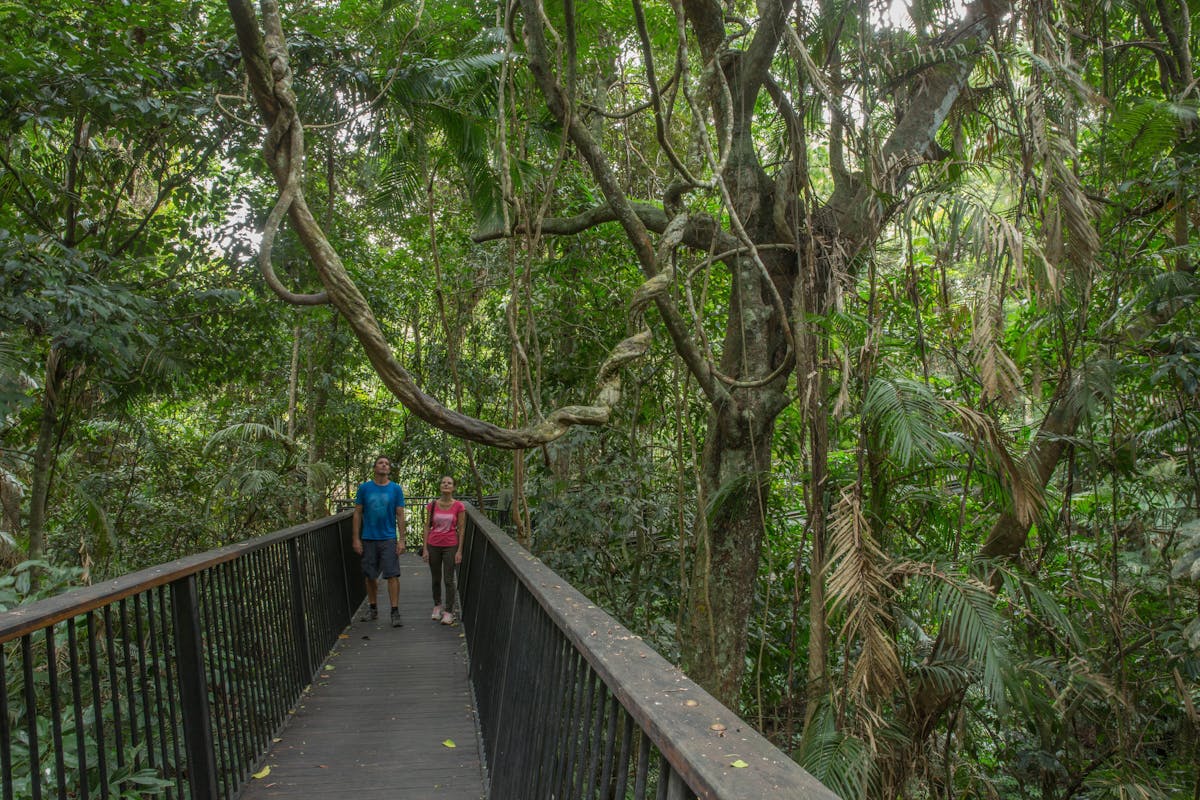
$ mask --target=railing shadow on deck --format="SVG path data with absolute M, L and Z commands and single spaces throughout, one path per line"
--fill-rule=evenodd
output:
M 470 506 L 465 554 L 459 577 L 472 683 L 475 691 L 488 773 L 490 800 L 649 798 L 683 800 L 695 797 L 716 800 L 837 800 L 836 796 L 723 705 L 515 542 L 477 510 Z
M 356 557 L 350 550 L 350 514 L 346 513 L 152 568 L 0 614 L 0 673 L 5 689 L 0 695 L 0 797 L 6 800 L 127 797 L 138 791 L 169 798 L 235 798 L 363 599 L 364 591 Z

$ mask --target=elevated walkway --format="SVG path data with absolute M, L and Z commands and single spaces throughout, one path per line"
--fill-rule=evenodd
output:
M 356 800 L 480 800 L 486 796 L 477 722 L 468 676 L 465 639 L 461 625 L 444 626 L 430 620 L 430 577 L 428 567 L 415 554 L 401 556 L 401 609 L 404 627 L 390 628 L 385 584 L 380 586 L 381 619 L 370 622 L 355 621 L 345 630 L 263 761 L 270 773 L 250 780 L 241 794 L 242 799 L 352 797 Z

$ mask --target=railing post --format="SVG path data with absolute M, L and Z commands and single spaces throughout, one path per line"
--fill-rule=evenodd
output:
M 299 656 L 299 663 L 301 686 L 306 685 L 312 678 L 313 672 L 305 612 L 304 592 L 299 545 L 299 536 L 288 540 L 288 556 L 292 601 L 292 617 L 293 631 Z
M 208 689 L 204 666 L 204 650 L 200 620 L 196 577 L 194 573 L 172 583 L 172 612 L 180 686 L 180 697 L 187 762 L 187 772 L 192 800 L 214 800 L 218 797 L 217 776 L 208 698 Z

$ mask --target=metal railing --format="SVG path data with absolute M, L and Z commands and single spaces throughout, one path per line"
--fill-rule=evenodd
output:
M 471 506 L 459 580 L 465 629 L 486 759 L 491 800 L 572 800 L 621 798 L 679 800 L 696 797 L 711 800 L 799 798 L 806 800 L 837 800 L 836 796 L 710 695 L 517 544 Z
M 343 514 L 156 567 L 0 614 L 0 760 L 2 800 L 127 797 L 143 791 L 171 798 L 235 798 L 364 596 L 357 558 L 350 550 L 350 514 Z

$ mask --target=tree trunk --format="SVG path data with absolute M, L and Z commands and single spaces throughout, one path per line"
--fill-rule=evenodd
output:
M 46 550 L 46 533 L 45 528 L 48 515 L 48 501 L 53 474 L 62 397 L 67 371 L 63 362 L 61 351 L 52 348 L 47 358 L 46 370 L 36 448 L 33 457 L 33 468 L 30 497 L 28 555 L 31 560 L 43 558 Z
M 725 705 L 736 709 L 743 674 L 747 640 L 747 621 L 751 613 L 763 538 L 770 470 L 774 417 L 760 422 L 734 406 L 711 411 L 702 459 L 702 488 L 707 502 L 703 516 L 696 521 L 695 554 L 689 587 L 687 625 L 688 633 L 684 640 L 682 652 L 685 672 Z

